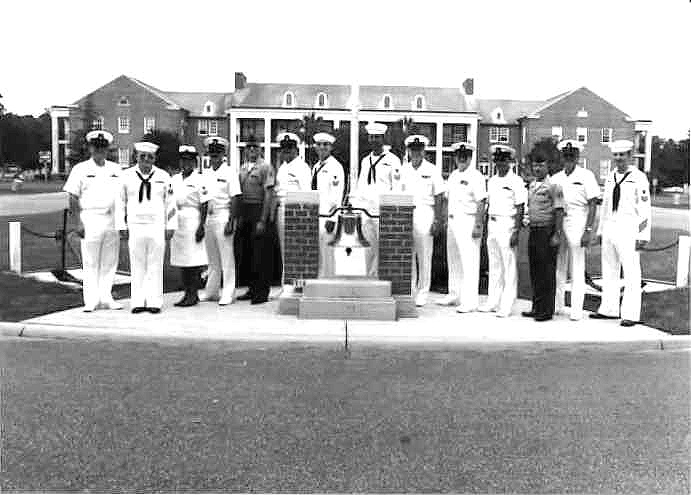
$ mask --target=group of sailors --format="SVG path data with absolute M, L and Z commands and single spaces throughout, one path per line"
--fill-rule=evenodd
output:
M 529 186 L 512 170 L 516 150 L 505 144 L 491 145 L 490 151 L 496 172 L 489 180 L 471 164 L 475 146 L 465 141 L 453 144 L 455 167 L 445 182 L 439 167 L 424 159 L 428 138 L 416 133 L 405 138 L 406 158 L 403 162 L 383 145 L 387 125 L 373 122 L 366 126 L 370 151 L 362 160 L 355 184 L 348 187 L 343 167 L 332 154 L 335 137 L 324 131 L 313 136 L 318 161 L 311 168 L 299 155 L 300 137 L 287 131 L 278 136 L 281 164 L 276 171 L 263 159 L 259 142 L 251 135 L 246 143 L 244 164 L 236 165 L 225 160 L 229 142 L 221 137 L 208 137 L 204 142 L 211 166 L 203 174 L 197 171 L 198 150 L 188 145 L 179 146 L 179 173 L 172 176 L 156 164 L 157 145 L 147 142 L 135 143 L 137 165 L 124 170 L 104 158 L 113 138 L 106 130 L 91 131 L 86 137 L 92 158 L 74 166 L 63 189 L 68 192 L 82 246 L 84 311 L 123 308 L 110 294 L 117 265 L 120 239 L 128 241 L 131 271 L 131 312 L 159 313 L 163 302 L 163 263 L 166 241 L 170 241 L 171 265 L 181 268 L 184 296 L 175 306 L 193 306 L 202 301 L 216 301 L 222 306 L 244 299 L 260 305 L 268 300 L 273 269 L 273 245 L 270 233 L 275 224 L 283 256 L 285 199 L 290 191 L 318 191 L 322 216 L 347 201 L 373 215 L 363 217 L 362 233 L 371 245 L 366 252 L 366 275 L 377 277 L 379 195 L 400 192 L 414 196 L 412 292 L 417 306 L 427 305 L 431 280 L 433 237 L 446 228 L 447 235 L 448 295 L 437 303 L 452 306 L 460 313 L 476 311 L 495 312 L 498 317 L 510 316 L 517 293 L 517 247 L 520 228 L 528 228 L 533 307 L 522 315 L 542 322 L 551 319 L 555 312 L 564 311 L 564 283 L 571 272 L 571 320 L 582 319 L 585 288 L 585 250 L 596 240 L 592 234 L 600 189 L 592 172 L 577 165 L 582 143 L 572 139 L 558 143 L 564 169 L 550 177 L 546 158 L 538 153 L 530 159 L 534 178 Z M 647 177 L 631 164 L 633 144 L 625 139 L 610 144 L 616 168 L 607 175 L 598 233 L 602 238 L 603 294 L 600 309 L 591 318 L 621 318 L 624 326 L 634 325 L 640 318 L 640 249 L 650 237 L 650 204 Z M 328 247 L 333 221 L 320 216 L 319 277 L 333 275 L 333 250 Z M 486 224 L 489 265 L 488 298 L 481 306 L 479 296 L 480 248 Z M 249 270 L 247 293 L 236 296 L 236 259 Z M 619 272 L 623 266 L 625 281 L 624 301 L 619 309 Z M 208 266 L 207 286 L 201 291 L 203 267 Z M 448 199 L 447 214 L 443 215 L 443 197 Z

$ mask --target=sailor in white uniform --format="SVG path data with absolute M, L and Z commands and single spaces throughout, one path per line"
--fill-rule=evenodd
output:
M 487 243 L 489 262 L 489 274 L 488 295 L 486 303 L 479 308 L 480 311 L 496 311 L 496 317 L 509 317 L 514 302 L 517 296 L 517 262 L 516 253 L 518 242 L 518 234 L 522 223 L 525 204 L 527 200 L 527 190 L 522 179 L 510 170 L 516 152 L 512 147 L 504 145 L 491 145 L 490 150 L 498 173 L 489 179 L 488 186 L 489 217 Z
M 447 254 L 448 276 L 448 296 L 438 302 L 443 305 L 457 305 L 457 312 L 462 313 L 476 311 L 479 304 L 479 291 L 480 252 L 487 195 L 486 179 L 482 173 L 471 165 L 472 154 L 475 150 L 475 146 L 468 142 L 457 142 L 452 145 L 456 168 L 448 177 L 446 185 L 448 193 Z
M 122 305 L 112 298 L 112 286 L 118 262 L 119 248 L 119 236 L 115 226 L 115 212 L 121 189 L 121 169 L 119 165 L 106 159 L 106 153 L 114 138 L 109 132 L 101 130 L 88 132 L 86 136 L 91 158 L 74 166 L 63 188 L 70 196 L 70 209 L 78 224 L 77 233 L 81 239 L 81 248 L 83 271 L 83 295 L 85 312 L 91 312 L 99 307 L 109 309 L 122 309 Z
M 121 173 L 123 185 L 116 220 L 116 225 L 122 237 L 128 239 L 131 270 L 131 301 L 132 313 L 160 313 L 163 301 L 163 265 L 166 240 L 171 240 L 178 223 L 174 192 L 170 176 L 166 171 L 154 165 L 158 146 L 149 142 L 139 142 L 134 145 L 137 155 L 137 164 Z
M 413 217 L 413 239 L 414 251 L 412 276 L 413 292 L 415 296 L 416 306 L 421 307 L 427 303 L 431 281 L 433 245 L 434 237 L 440 232 L 442 201 L 445 187 L 440 168 L 424 159 L 425 148 L 429 143 L 429 139 L 422 135 L 409 135 L 404 142 L 411 160 L 403 165 L 403 172 L 406 192 L 413 195 L 415 207 Z
M 201 283 L 200 276 L 202 267 L 208 264 L 208 259 L 204 240 L 209 196 L 209 191 L 206 184 L 206 179 L 197 169 L 197 152 L 194 146 L 183 145 L 179 146 L 179 159 L 182 171 L 171 178 L 175 195 L 178 214 L 178 227 L 170 243 L 170 260 L 172 266 L 181 267 L 182 279 L 185 293 L 182 299 L 174 304 L 176 306 L 186 307 L 198 304 L 199 300 L 198 293 Z
M 239 171 L 235 165 L 223 162 L 229 143 L 224 137 L 209 137 L 204 140 L 210 159 L 210 167 L 204 175 L 209 196 L 205 238 L 206 248 L 209 264 L 207 281 L 205 290 L 200 297 L 201 301 L 218 300 L 219 305 L 224 306 L 233 303 L 236 283 L 236 271 L 234 247 L 235 218 L 240 198 L 241 191 L 239 179 Z M 221 292 L 221 280 L 224 287 Z
M 334 208 L 341 206 L 343 198 L 345 184 L 343 167 L 339 161 L 331 155 L 335 137 L 328 133 L 320 132 L 313 137 L 318 157 L 318 161 L 314 166 L 312 170 L 311 189 L 319 191 L 320 201 L 319 215 L 327 214 Z M 319 225 L 319 265 L 318 276 L 322 278 L 333 275 L 334 266 L 333 249 L 328 246 L 328 242 L 333 238 L 333 231 L 335 224 L 335 216 L 331 218 L 320 218 Z
M 602 268 L 603 280 L 601 304 L 597 313 L 591 314 L 590 318 L 603 319 L 612 319 L 621 318 L 620 326 L 631 327 L 640 321 L 641 306 L 641 270 L 639 250 L 643 249 L 651 238 L 651 206 L 648 177 L 631 162 L 633 143 L 629 140 L 618 140 L 609 144 L 616 168 L 609 173 L 606 180 L 598 232 L 602 237 Z M 620 272 L 623 268 L 624 279 L 624 295 L 620 306 Z

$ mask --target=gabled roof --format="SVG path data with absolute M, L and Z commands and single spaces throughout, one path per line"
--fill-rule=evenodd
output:
M 459 88 L 422 87 L 412 86 L 360 86 L 360 100 L 362 110 L 380 110 L 384 95 L 391 95 L 391 110 L 398 111 L 413 111 L 413 104 L 416 96 L 421 94 L 424 98 L 424 111 L 441 112 L 466 112 L 475 111 L 466 106 L 464 96 Z
M 574 93 L 580 89 L 585 89 L 583 88 L 576 88 L 578 89 L 571 90 L 557 95 L 544 101 L 542 105 L 532 111 L 532 113 L 537 114 L 541 111 L 547 108 L 569 96 Z
M 518 124 L 518 119 L 533 112 L 535 109 L 544 104 L 544 101 L 526 100 L 494 99 L 479 99 L 475 101 L 481 118 L 481 124 L 488 124 L 494 121 L 492 113 L 495 109 L 500 108 L 504 115 L 505 124 Z
M 176 102 L 178 106 L 188 111 L 190 116 L 195 117 L 225 117 L 227 93 L 188 92 L 164 92 L 171 100 Z M 205 106 L 207 102 L 213 103 L 213 113 L 209 114 L 204 112 Z
M 180 106 L 176 102 L 172 100 L 162 91 L 138 80 L 128 76 L 124 76 L 160 98 L 165 101 L 169 105 L 169 109 L 174 110 L 179 110 Z
M 264 108 L 268 107 L 279 108 L 283 106 L 284 94 L 289 91 L 293 93 L 295 100 L 295 108 L 314 108 L 317 97 L 321 91 L 327 94 L 329 109 L 348 109 L 348 99 L 350 95 L 350 86 L 346 85 L 293 84 L 277 83 L 248 83 L 246 87 L 235 92 L 232 97 L 232 106 L 242 108 L 248 107 L 257 108 Z

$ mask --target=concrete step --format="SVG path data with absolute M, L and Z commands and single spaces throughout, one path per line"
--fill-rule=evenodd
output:
M 302 295 L 307 297 L 342 298 L 359 298 L 363 299 L 378 298 L 387 298 L 391 296 L 391 285 L 390 281 L 386 281 L 373 279 L 355 278 L 340 278 L 336 279 L 318 279 L 306 280 Z
M 298 319 L 337 319 L 360 320 L 373 320 L 396 321 L 396 301 L 392 298 L 370 298 L 364 299 L 339 297 L 335 298 L 319 297 L 302 297 L 298 303 Z

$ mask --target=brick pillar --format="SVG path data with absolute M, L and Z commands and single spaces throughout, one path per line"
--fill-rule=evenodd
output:
M 413 229 L 413 196 L 404 194 L 386 194 L 380 196 L 379 239 L 379 256 L 378 275 L 380 280 L 387 280 L 391 282 L 392 296 L 397 300 L 397 313 L 399 317 L 417 317 L 417 312 L 412 293 Z
M 288 192 L 285 204 L 285 228 L 284 279 L 286 284 L 293 284 L 297 281 L 317 278 L 318 273 L 319 249 L 319 195 L 317 191 Z

